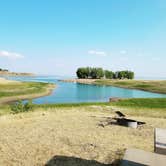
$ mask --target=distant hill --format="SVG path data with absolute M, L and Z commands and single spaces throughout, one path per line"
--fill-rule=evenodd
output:
M 35 74 L 31 73 L 21 73 L 15 72 L 11 72 L 6 69 L 1 69 L 0 67 L 0 76 L 35 76 Z

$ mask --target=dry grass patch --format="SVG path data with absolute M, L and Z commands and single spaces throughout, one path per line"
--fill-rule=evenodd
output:
M 72 166 L 80 166 L 90 160 L 90 166 L 101 166 L 101 163 L 111 163 L 117 159 L 121 158 L 125 149 L 128 148 L 138 148 L 153 152 L 153 133 L 154 127 L 166 127 L 165 119 L 142 117 L 131 117 L 146 122 L 146 125 L 137 129 L 133 129 L 120 126 L 112 125 L 101 127 L 98 124 L 106 119 L 107 117 L 114 116 L 113 111 L 108 111 L 100 107 L 100 109 L 93 107 L 83 107 L 81 108 L 54 108 L 45 110 L 41 109 L 34 112 L 18 114 L 19 115 L 5 115 L 0 117 L 0 165 L 10 166 L 19 165 L 23 166 L 32 165 L 44 165 L 54 156 L 62 156 L 63 162 L 70 162 L 65 160 L 64 159 L 64 155 L 68 160 L 69 158 Z M 75 162 L 70 157 L 72 156 L 80 158 L 82 159 Z M 97 162 L 92 162 L 93 159 Z

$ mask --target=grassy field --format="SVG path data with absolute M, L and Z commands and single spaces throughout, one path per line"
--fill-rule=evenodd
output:
M 58 104 L 36 105 L 33 112 L 22 113 L 14 115 L 10 114 L 9 106 L 1 106 L 0 111 L 6 109 L 7 113 L 0 117 L 0 165 L 26 165 L 36 165 L 41 166 L 47 164 L 49 166 L 55 165 L 55 162 L 59 166 L 101 166 L 114 164 L 116 165 L 123 156 L 125 149 L 130 148 L 137 148 L 149 151 L 153 151 L 154 127 L 166 128 L 166 107 L 165 103 L 166 99 L 127 99 L 113 103 L 93 103 L 71 104 Z M 111 118 L 116 117 L 115 111 L 120 111 L 125 114 L 129 118 L 146 122 L 146 124 L 136 129 L 128 128 L 114 124 L 107 125 L 110 121 Z M 149 107 L 150 103 L 156 108 Z
M 50 94 L 52 90 L 55 86 L 56 85 L 46 83 L 32 82 L 24 82 L 10 81 L 2 82 L 1 80 L 0 85 L 0 104 L 4 103 L 18 100 L 23 99 L 29 99 L 38 97 Z
M 154 151 L 154 128 L 166 128 L 166 98 L 154 98 L 152 99 L 126 99 L 115 102 L 96 103 L 60 104 L 52 104 L 34 105 L 34 110 L 29 112 L 14 114 L 13 115 L 10 109 L 10 105 L 0 105 L 0 165 L 11 166 L 22 166 L 33 165 L 41 166 L 45 165 L 50 166 L 95 166 L 118 165 L 120 160 L 124 156 L 124 151 L 128 148 L 137 148 L 149 151 Z M 25 98 L 34 98 L 51 92 L 54 85 L 50 84 L 28 82 L 30 83 L 14 82 L 2 83 L 1 80 L 0 89 L 0 102 L 4 102 Z M 145 122 L 146 124 L 135 129 L 120 126 L 114 123 L 110 123 L 116 115 L 115 111 L 120 111 L 126 115 L 129 118 Z
M 143 80 L 97 80 L 93 82 L 92 83 L 92 84 L 103 85 L 109 85 L 119 87 L 125 88 L 136 89 L 148 91 L 153 92 L 166 94 L 166 80 L 160 80 L 162 81 L 156 80 L 158 81 L 147 80 L 149 81 Z

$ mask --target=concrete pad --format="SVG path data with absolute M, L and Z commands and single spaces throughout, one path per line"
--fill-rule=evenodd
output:
M 120 166 L 148 166 L 146 165 L 151 166 L 166 166 L 166 156 L 164 155 L 158 154 L 137 149 L 127 149 L 126 151 L 123 159 Z
M 159 154 L 163 154 L 166 155 L 166 129 L 164 129 L 156 128 L 155 131 L 155 140 L 154 144 L 155 148 L 155 152 Z

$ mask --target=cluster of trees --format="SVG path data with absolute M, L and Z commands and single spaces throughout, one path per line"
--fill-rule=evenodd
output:
M 82 78 L 87 79 L 85 78 L 99 79 L 103 77 L 104 77 L 104 72 L 102 68 L 96 68 L 86 67 L 84 68 L 83 66 L 82 68 L 78 68 L 76 73 L 78 78 Z
M 102 68 L 88 67 L 80 67 L 82 68 L 78 68 L 76 73 L 78 78 L 87 79 L 87 78 L 96 79 L 106 78 L 107 79 L 133 79 L 134 77 L 134 72 L 126 70 L 127 71 L 117 71 L 115 72 L 107 70 L 103 70 Z
M 9 72 L 7 71 L 9 70 L 5 69 L 0 68 L 0 71 L 4 71 Z

